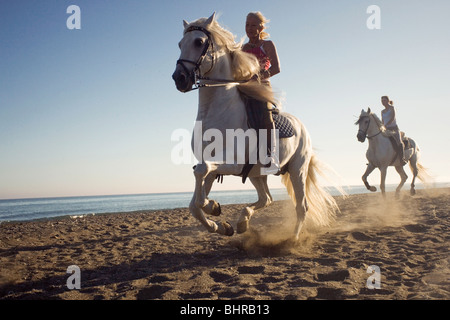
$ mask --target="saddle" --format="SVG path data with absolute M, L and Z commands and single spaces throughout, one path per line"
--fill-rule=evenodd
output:
M 278 130 L 279 136 L 280 139 L 285 138 L 291 138 L 294 134 L 294 128 L 291 122 L 288 118 L 283 115 L 279 113 L 279 109 L 278 110 L 275 105 L 271 110 L 275 128 Z M 243 99 L 246 103 L 247 123 L 249 127 L 256 130 L 261 129 L 266 129 L 266 126 L 264 125 L 263 118 L 261 115 L 262 111 L 260 106 L 256 108 L 253 103 L 248 103 L 249 99 Z M 241 173 L 242 179 L 242 183 L 245 183 L 247 177 L 250 171 L 254 165 L 246 162 Z M 281 171 L 276 175 L 283 174 L 286 170 L 286 168 L 281 168 Z M 259 147 L 259 133 L 256 138 L 258 139 L 257 144 Z
M 413 148 L 409 138 L 405 136 L 405 133 L 401 131 L 400 133 L 404 147 L 403 153 L 404 153 L 405 160 L 407 160 L 408 161 L 411 157 L 413 153 Z M 395 151 L 396 149 L 397 151 L 397 156 L 393 159 L 392 163 L 394 163 L 397 158 L 401 158 L 401 155 L 399 151 L 399 144 L 395 138 L 393 137 L 395 136 L 389 136 L 389 139 Z

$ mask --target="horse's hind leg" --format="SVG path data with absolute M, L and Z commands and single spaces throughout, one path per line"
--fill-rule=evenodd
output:
M 306 215 L 308 208 L 306 197 L 306 190 L 307 168 L 305 171 L 304 161 L 300 161 L 302 163 L 295 165 L 292 162 L 289 168 L 289 176 L 292 187 L 294 192 L 295 200 L 295 206 L 297 217 L 296 224 L 294 230 L 294 240 L 298 240 Z
M 415 153 L 410 159 L 410 165 L 413 175 L 410 192 L 411 196 L 413 196 L 416 194 L 415 185 L 415 180 L 418 174 L 417 159 L 417 153 Z
M 400 183 L 396 189 L 396 197 L 399 197 L 399 194 L 401 189 L 406 181 L 408 177 L 405 172 L 403 168 L 403 166 L 399 165 L 401 166 L 395 166 L 396 171 L 398 172 L 401 178 L 401 182 Z
M 264 188 L 266 193 L 270 199 L 271 202 L 273 202 L 273 198 L 270 192 L 267 182 L 267 178 L 268 176 L 266 175 L 264 176 L 262 176 L 261 179 L 262 179 L 264 184 Z
M 272 203 L 272 197 L 268 191 L 267 180 L 267 176 L 260 177 L 254 177 L 249 179 L 255 187 L 258 194 L 258 201 L 244 208 L 238 220 L 237 227 L 237 233 L 243 233 L 248 230 L 250 218 L 256 211 L 262 208 L 266 207 Z

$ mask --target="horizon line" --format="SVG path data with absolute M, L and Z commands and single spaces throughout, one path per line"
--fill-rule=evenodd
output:
M 24 197 L 20 197 L 4 198 L 0 197 L 0 201 L 17 200 L 26 200 L 49 199 L 76 198 L 99 197 L 105 197 L 112 196 L 110 197 L 119 196 L 128 196 L 151 195 L 178 194 L 189 193 L 193 193 L 193 191 L 191 190 L 189 191 L 160 192 L 127 193 L 113 194 L 105 194 L 83 195 L 76 195 L 54 196 L 46 196 Z M 325 188 L 340 188 L 363 187 L 365 188 L 364 184 L 356 184 L 352 185 L 347 185 L 335 186 L 331 185 L 323 186 Z M 211 190 L 211 192 L 222 192 L 245 191 L 256 191 L 256 189 L 252 188 L 246 189 L 239 189 L 217 190 Z M 443 185 L 450 184 L 450 181 L 446 181 L 442 182 L 436 182 L 431 184 L 433 188 L 438 185 Z M 286 188 L 280 187 L 275 188 L 271 188 L 270 190 L 283 190 Z M 385 185 L 390 187 L 398 185 L 397 183 L 390 183 Z M 418 182 L 415 186 L 424 185 L 422 182 Z

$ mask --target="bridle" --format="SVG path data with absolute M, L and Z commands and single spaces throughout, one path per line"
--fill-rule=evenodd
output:
M 359 134 L 360 132 L 364 134 L 364 135 L 367 139 L 371 139 L 378 135 L 382 132 L 380 129 L 381 128 L 377 128 L 379 129 L 379 132 L 371 136 L 368 136 L 367 134 L 368 128 L 369 130 L 371 118 L 370 115 L 366 117 L 370 118 L 369 119 L 368 125 L 367 126 L 365 130 L 359 129 L 358 132 Z
M 199 80 L 203 78 L 200 74 L 200 67 L 210 47 L 212 52 L 211 57 L 212 55 L 212 61 L 211 68 L 206 73 L 210 72 L 214 66 L 214 45 L 211 39 L 211 34 L 209 31 L 202 27 L 195 26 L 191 26 L 185 30 L 185 34 L 189 32 L 196 31 L 200 31 L 204 33 L 207 37 L 206 42 L 199 58 L 195 61 L 185 59 L 181 59 L 177 60 L 177 65 L 181 65 L 185 72 L 195 85 L 197 85 Z M 190 71 L 185 65 L 185 63 L 189 63 L 194 65 L 194 68 Z
M 176 63 L 182 67 L 188 76 L 191 80 L 193 84 L 192 90 L 198 89 L 204 87 L 210 87 L 225 86 L 231 84 L 240 84 L 248 82 L 250 80 L 239 80 L 217 79 L 213 79 L 203 76 L 210 72 L 214 68 L 215 62 L 215 56 L 214 43 L 211 38 L 211 33 L 205 28 L 198 26 L 190 26 L 185 30 L 184 34 L 194 31 L 200 31 L 204 33 L 207 37 L 207 39 L 203 49 L 197 61 L 195 61 L 184 59 L 179 59 Z M 211 66 L 208 71 L 201 75 L 200 72 L 200 68 L 210 48 L 211 48 Z M 191 71 L 186 67 L 185 63 L 189 63 L 194 65 L 194 67 Z M 200 80 L 205 80 L 210 81 L 216 83 L 201 83 Z

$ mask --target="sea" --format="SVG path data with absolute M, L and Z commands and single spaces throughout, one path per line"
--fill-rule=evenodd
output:
M 93 214 L 128 212 L 147 210 L 155 210 L 181 208 L 187 208 L 192 197 L 192 192 L 184 192 L 182 193 L 162 193 L 140 194 L 114 195 L 88 196 L 59 197 L 51 198 L 13 199 L 0 200 L 0 222 L 15 221 L 25 221 L 56 218 L 65 216 L 78 217 Z M 255 190 L 235 190 L 233 191 L 211 191 L 209 198 L 214 199 L 222 205 L 229 204 L 236 204 L 251 203 L 257 201 L 257 194 Z M 349 186 L 343 188 L 347 194 L 361 194 L 370 192 L 363 186 Z M 287 200 L 289 197 L 285 189 L 270 189 L 274 200 Z M 340 195 L 336 188 L 331 187 L 327 190 L 333 195 Z M 433 187 L 450 187 L 450 183 L 439 183 Z M 397 185 L 386 185 L 387 191 L 394 191 Z M 419 183 L 416 188 L 419 189 L 423 188 Z

